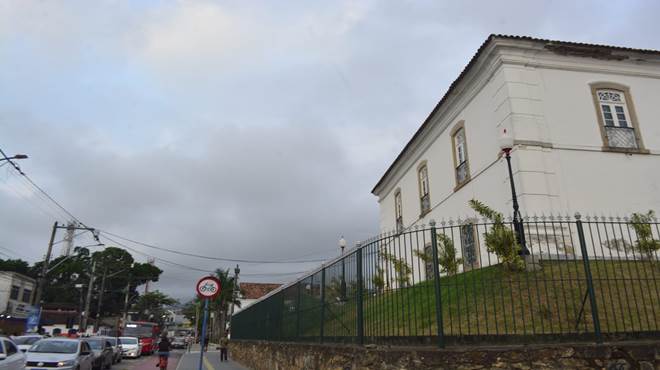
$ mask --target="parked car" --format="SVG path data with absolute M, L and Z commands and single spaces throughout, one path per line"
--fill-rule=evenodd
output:
M 113 359 L 114 355 L 111 343 L 107 340 L 103 338 L 97 337 L 90 337 L 82 339 L 90 346 L 94 356 L 93 369 L 96 370 L 109 370 L 113 363 Z
M 9 338 L 5 337 L 0 337 L 0 344 L 2 348 L 2 351 L 0 351 L 0 370 L 23 370 L 25 366 L 26 355 L 18 349 L 17 345 Z
M 102 337 L 98 337 L 105 339 L 111 343 L 113 351 L 113 364 L 120 363 L 123 357 L 122 356 L 122 348 L 120 339 L 116 337 L 110 337 L 104 336 Z
M 122 351 L 123 357 L 133 358 L 137 358 L 141 356 L 141 346 L 137 337 L 119 337 L 121 344 Z
M 175 349 L 184 349 L 187 347 L 187 343 L 186 338 L 185 336 L 174 336 L 171 343 L 171 347 Z
M 43 336 L 39 335 L 23 335 L 21 336 L 15 336 L 11 337 L 12 340 L 17 346 L 20 351 L 25 352 L 35 343 L 43 338 Z
M 58 337 L 60 338 L 45 338 L 38 341 L 30 347 L 26 353 L 27 359 L 25 369 L 30 370 L 44 370 L 47 368 L 56 368 L 59 370 L 92 370 L 94 357 L 90 346 L 81 340 Z

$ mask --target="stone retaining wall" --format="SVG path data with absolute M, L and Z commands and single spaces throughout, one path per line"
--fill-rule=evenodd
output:
M 654 341 L 597 344 L 571 344 L 488 347 L 471 347 L 440 349 L 425 347 L 408 347 L 352 346 L 290 343 L 286 342 L 266 342 L 233 340 L 230 345 L 230 356 L 236 361 L 254 370 L 355 370 L 380 369 L 385 370 L 424 369 L 608 369 L 625 370 L 629 369 L 660 370 L 660 340 Z

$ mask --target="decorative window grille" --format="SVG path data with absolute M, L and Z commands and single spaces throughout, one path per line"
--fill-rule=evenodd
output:
M 456 164 L 455 173 L 457 185 L 461 185 L 469 179 L 469 172 L 467 150 L 465 131 L 465 128 L 460 128 L 454 133 L 453 138 L 454 155 Z
M 639 145 L 635 132 L 630 120 L 630 116 L 626 102 L 624 93 L 616 90 L 597 90 L 597 95 L 604 126 L 608 147 L 638 149 Z
M 419 179 L 420 199 L 421 213 L 424 214 L 430 210 L 430 202 L 429 185 L 427 165 L 423 165 L 419 170 Z
M 426 280 L 430 280 L 433 279 L 434 275 L 433 264 L 432 258 L 428 258 L 424 265 L 425 269 L 425 272 Z M 432 256 L 432 246 L 430 243 L 425 245 L 424 249 L 424 253 L 428 256 Z
M 395 210 L 396 228 L 396 232 L 400 233 L 404 230 L 402 214 L 402 198 L 401 193 L 402 192 L 398 191 L 395 194 Z
M 467 270 L 478 267 L 480 266 L 478 246 L 477 241 L 475 237 L 475 226 L 472 224 L 465 224 L 460 227 L 460 234 L 464 269 Z

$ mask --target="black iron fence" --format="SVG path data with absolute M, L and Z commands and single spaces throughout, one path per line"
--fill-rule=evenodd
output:
M 283 341 L 412 344 L 445 344 L 473 342 L 485 343 L 592 340 L 635 338 L 660 335 L 660 236 L 657 220 L 651 218 L 644 221 L 607 217 L 578 217 L 528 217 L 523 221 L 528 256 L 514 264 L 508 258 L 494 253 L 493 246 L 502 230 L 492 223 L 466 220 L 417 227 L 398 233 L 392 233 L 369 240 L 305 277 L 274 292 L 235 315 L 231 322 L 233 338 Z M 504 224 L 504 230 L 514 230 L 510 222 Z

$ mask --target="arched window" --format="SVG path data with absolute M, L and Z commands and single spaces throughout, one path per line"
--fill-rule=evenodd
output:
M 451 136 L 453 152 L 456 186 L 455 191 L 470 180 L 469 162 L 468 157 L 466 134 L 464 121 L 460 121 L 451 131 Z
M 637 124 L 632 101 L 628 88 L 622 85 L 606 83 L 600 83 L 596 84 L 592 84 L 592 92 L 598 115 L 598 120 L 605 149 L 640 151 L 643 147 Z
M 419 187 L 420 199 L 421 217 L 430 211 L 430 194 L 428 174 L 428 168 L 425 160 L 418 168 L 418 175 Z
M 394 199 L 395 205 L 395 212 L 396 232 L 399 232 L 397 233 L 403 232 L 404 226 L 403 227 L 402 206 L 402 200 L 401 191 L 402 190 L 398 189 L 395 193 Z

